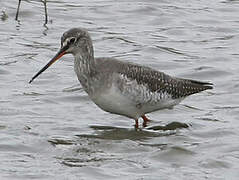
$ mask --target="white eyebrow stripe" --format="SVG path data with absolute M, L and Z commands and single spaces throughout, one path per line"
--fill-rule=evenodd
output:
M 69 42 L 72 37 L 70 37 L 66 39 L 65 40 L 63 43 L 63 46 L 66 46 Z
M 62 42 L 63 46 L 66 46 L 73 38 L 75 43 L 76 42 L 76 38 L 74 37 L 69 37 L 68 39 L 67 37 L 63 43 Z

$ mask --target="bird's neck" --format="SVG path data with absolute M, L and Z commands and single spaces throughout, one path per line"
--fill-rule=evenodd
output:
M 92 74 L 95 70 L 95 64 L 94 53 L 92 44 L 88 44 L 87 46 L 79 48 L 79 50 L 74 54 L 75 58 L 75 66 L 77 75 L 80 74 L 88 75 Z
M 92 46 L 88 46 L 88 48 L 84 49 L 80 49 L 75 55 L 74 53 L 75 59 L 74 64 L 74 68 L 77 75 L 78 79 L 85 90 L 88 94 L 92 94 L 94 93 L 94 89 L 92 89 L 95 79 L 96 73 L 96 65 L 94 57 L 93 48 Z

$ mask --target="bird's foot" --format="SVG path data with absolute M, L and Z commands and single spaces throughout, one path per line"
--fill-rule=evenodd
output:
M 139 126 L 138 119 L 136 120 L 135 121 L 135 126 L 134 124 L 136 130 L 137 128 L 138 130 Z
M 142 126 L 145 127 L 147 127 L 147 124 L 152 120 L 148 119 L 144 114 L 143 116 L 141 116 L 143 120 Z M 135 121 L 135 126 L 134 124 L 135 128 L 135 129 L 139 129 L 139 123 L 137 118 Z
M 152 121 L 149 119 L 144 115 L 142 116 L 141 116 L 143 120 L 143 127 L 147 127 L 148 122 Z

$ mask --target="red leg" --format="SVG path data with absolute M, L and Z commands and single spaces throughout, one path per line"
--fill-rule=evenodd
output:
M 143 123 L 143 127 L 146 127 L 148 122 L 151 121 L 144 115 L 142 116 L 140 117 L 142 117 L 144 122 Z
M 138 123 L 138 119 L 136 119 L 135 122 L 135 128 L 138 129 L 139 127 Z

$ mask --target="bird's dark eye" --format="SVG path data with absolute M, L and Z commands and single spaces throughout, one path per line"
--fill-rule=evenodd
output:
M 75 38 L 71 38 L 69 42 L 71 43 L 69 44 L 73 44 L 74 43 L 76 39 Z

